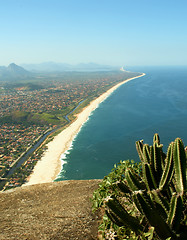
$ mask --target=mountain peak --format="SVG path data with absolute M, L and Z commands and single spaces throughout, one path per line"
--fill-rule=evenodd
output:
M 21 74 L 25 74 L 29 72 L 23 68 L 19 66 L 14 63 L 10 63 L 12 64 L 9 64 L 8 68 L 7 66 L 8 71 Z
M 14 63 L 11 63 L 11 65 L 10 63 L 8 67 L 14 67 L 18 66 Z
M 23 68 L 24 67 L 19 66 L 14 63 L 12 63 L 7 66 L 9 67 L 0 67 L 0 80 L 2 79 L 4 80 L 9 79 L 24 78 L 28 78 L 26 77 L 31 76 L 31 73 Z

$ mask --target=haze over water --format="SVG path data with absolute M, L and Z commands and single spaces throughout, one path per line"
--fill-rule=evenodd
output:
M 66 164 L 63 165 L 63 169 L 56 180 L 83 179 L 87 179 L 102 178 L 109 173 L 115 164 L 122 160 L 132 159 L 139 161 L 134 142 L 143 138 L 145 143 L 152 144 L 152 139 L 155 132 L 159 133 L 161 141 L 164 145 L 164 151 L 166 151 L 168 144 L 177 137 L 181 137 L 185 145 L 187 144 L 187 99 L 186 95 L 187 89 L 187 67 L 140 67 L 128 70 L 139 72 L 145 72 L 146 76 L 135 79 L 121 86 L 115 91 L 103 102 L 99 106 L 92 114 L 87 122 L 83 126 L 74 140 L 72 147 L 64 157 Z

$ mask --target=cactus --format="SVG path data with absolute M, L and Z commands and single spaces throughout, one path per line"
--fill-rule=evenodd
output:
M 109 207 L 109 211 L 107 211 L 107 215 L 110 216 L 112 213 L 112 218 L 115 219 L 115 223 L 121 225 L 122 222 L 125 226 L 126 226 L 130 227 L 132 230 L 138 234 L 143 230 L 143 228 L 137 219 L 129 214 L 123 207 L 118 200 L 114 197 L 110 197 L 106 200 L 105 204 Z
M 156 144 L 160 145 L 160 138 L 158 134 L 159 133 L 155 133 L 153 139 L 153 143 L 158 143 Z
M 134 172 L 131 171 L 133 170 L 127 169 L 125 172 L 126 180 L 130 189 L 134 191 L 141 189 L 145 187 L 145 184 L 141 183 L 141 181 L 140 176 L 139 176 Z
M 128 195 L 139 212 L 147 219 L 147 223 L 145 223 L 144 229 L 146 229 L 146 224 L 148 224 L 150 228 L 154 227 L 156 239 L 165 239 L 171 237 L 171 239 L 182 239 L 180 236 L 187 239 L 186 233 L 187 231 L 187 227 L 184 223 L 183 219 L 185 214 L 183 214 L 184 208 L 186 205 L 186 155 L 182 141 L 179 137 L 175 141 L 170 143 L 166 154 L 164 154 L 162 149 L 163 145 L 160 142 L 159 134 L 155 134 L 153 140 L 153 147 L 143 143 L 143 140 L 136 142 L 136 146 L 142 165 L 142 171 L 139 175 L 130 169 L 126 169 L 125 174 L 125 181 L 116 183 L 116 185 L 123 193 Z M 109 217 L 118 225 L 124 224 L 124 225 L 129 227 L 138 235 L 142 231 L 141 224 L 142 218 L 140 217 L 136 219 L 129 214 L 117 198 L 113 198 L 108 200 L 106 204 L 108 208 L 107 212 Z M 183 232 L 181 233 L 181 228 Z
M 161 190 L 165 188 L 170 181 L 173 173 L 173 153 L 172 155 L 173 149 L 173 142 L 171 143 L 170 144 L 168 148 L 167 155 L 165 162 L 165 167 L 162 174 L 161 179 L 159 183 L 159 189 Z
M 180 138 L 176 138 L 174 144 L 174 148 L 173 153 L 174 161 L 175 177 L 176 187 L 178 192 L 182 194 L 186 189 L 186 156 L 184 148 L 184 146 L 181 139 Z
M 153 189 L 154 189 L 158 186 L 156 186 L 156 182 L 150 166 L 149 164 L 143 164 L 143 178 L 147 187 L 147 190 L 150 191 Z
M 154 141 L 153 146 L 154 160 L 153 158 L 154 163 L 155 179 L 158 181 L 156 182 L 160 181 L 162 169 L 163 161 L 163 156 L 162 145 L 158 145 L 158 144 L 159 143 L 155 142 Z
M 149 148 L 151 147 L 147 144 L 144 144 L 143 149 L 144 163 L 149 163 L 147 164 L 151 163 L 152 155 L 152 149 Z
M 156 205 L 161 207 L 159 208 L 164 210 L 164 216 L 166 219 L 169 212 L 169 204 L 167 198 L 160 192 L 162 191 L 157 190 L 153 190 L 150 195 L 151 197 L 151 199 L 153 199 L 155 203 L 156 204 L 158 204 Z
M 143 162 L 144 162 L 143 152 L 143 148 L 144 144 L 143 145 L 143 140 L 139 140 L 141 141 L 136 142 L 136 147 L 139 157 L 142 163 Z
M 134 194 L 134 199 L 136 204 L 140 206 L 142 210 L 141 210 L 148 220 L 151 226 L 154 226 L 155 230 L 160 238 L 163 239 L 165 239 L 172 236 L 173 237 L 175 237 L 175 235 L 172 231 L 168 224 L 165 222 L 163 218 L 160 214 L 157 208 L 156 209 L 153 202 L 150 198 L 148 194 L 140 192 Z
M 122 192 L 126 194 L 127 193 L 131 193 L 131 191 L 129 187 L 128 187 L 126 183 L 118 181 L 117 183 L 116 181 L 116 183 L 118 187 Z
M 167 219 L 167 223 L 176 231 L 178 230 L 180 223 L 178 220 L 181 218 L 182 212 L 182 199 L 180 195 L 174 194 L 173 195 L 171 199 L 170 208 L 169 214 Z

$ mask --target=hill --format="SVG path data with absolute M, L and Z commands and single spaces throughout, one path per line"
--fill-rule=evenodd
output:
M 67 181 L 33 185 L 25 187 L 22 187 L 0 193 L 0 213 L 1 211 L 0 220 L 0 239 L 9 240 L 9 239 L 36 240 L 42 239 L 43 240 L 66 240 L 71 239 L 90 240 L 97 239 L 97 233 L 98 219 L 97 215 L 93 214 L 91 210 L 91 204 L 90 199 L 94 190 L 98 187 L 99 180 L 81 180 L 79 181 Z
M 0 67 L 0 80 L 5 80 L 16 79 L 20 78 L 18 79 L 24 79 L 32 76 L 32 73 L 31 73 L 23 68 L 19 66 L 14 63 L 11 63 L 11 64 L 7 66 L 9 67 L 1 66 Z
M 10 123 L 15 124 L 21 123 L 24 124 L 42 124 L 40 125 L 47 124 L 51 124 L 56 125 L 65 124 L 66 122 L 65 118 L 63 118 L 63 113 L 62 113 L 60 118 L 57 117 L 56 114 L 51 114 L 46 112 L 42 113 L 33 113 L 22 111 L 13 111 L 8 115 L 0 118 L 0 124 Z

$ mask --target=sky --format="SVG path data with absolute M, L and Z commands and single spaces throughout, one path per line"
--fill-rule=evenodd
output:
M 78 0 L 0 0 L 0 66 L 6 66 L 13 62 L 17 64 L 52 62 L 66 63 L 73 64 L 94 62 L 94 63 L 118 66 L 157 65 L 187 65 L 187 0 Z

